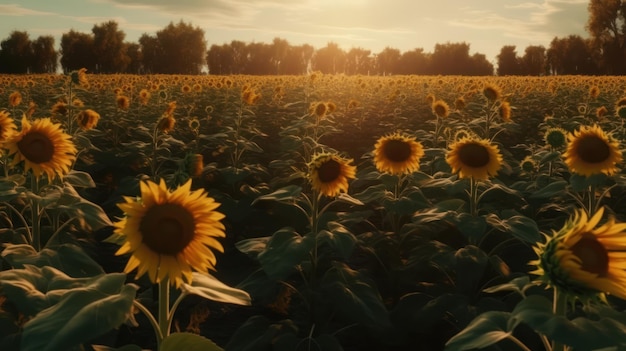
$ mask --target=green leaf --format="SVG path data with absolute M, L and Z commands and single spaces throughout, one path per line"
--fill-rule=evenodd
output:
M 254 258 L 257 258 L 258 254 L 264 251 L 267 245 L 267 244 L 271 237 L 262 237 L 256 238 L 244 239 L 240 241 L 235 244 L 236 248 L 241 252 L 246 254 Z
M 76 188 L 92 188 L 96 187 L 96 185 L 92 178 L 90 174 L 86 172 L 74 170 L 71 170 L 68 174 L 63 177 L 63 181 L 71 185 Z
M 173 333 L 164 339 L 159 351 L 179 351 L 183 350 L 188 351 L 223 351 L 223 349 L 221 348 L 212 341 L 202 336 L 185 332 L 178 333 Z
M 250 318 L 240 327 L 236 331 L 224 349 L 231 351 L 246 351 L 271 350 L 277 338 L 285 334 L 297 334 L 298 329 L 291 320 L 283 320 L 277 323 L 271 323 L 269 319 L 261 315 L 257 315 Z
M 552 302 L 543 296 L 531 295 L 520 302 L 513 311 L 510 325 L 514 326 L 521 322 L 526 324 L 536 331 L 545 335 L 550 339 L 583 350 L 592 350 L 614 346 L 626 347 L 626 325 L 614 319 L 605 317 L 598 320 L 592 320 L 585 317 L 579 317 L 570 321 L 563 316 L 555 316 L 552 311 Z
M 445 351 L 459 351 L 485 348 L 509 337 L 512 333 L 507 329 L 507 325 L 510 313 L 498 311 L 489 311 L 478 316 L 464 329 L 449 340 L 445 346 Z
M 118 327 L 132 316 L 132 306 L 138 287 L 132 284 L 124 285 L 125 274 L 110 274 L 101 276 L 90 284 L 84 287 L 72 289 L 66 292 L 61 300 L 53 306 L 42 311 L 24 325 L 21 344 L 22 351 L 36 350 L 53 351 L 67 350 L 93 339 L 113 329 Z
M 525 292 L 530 286 L 535 285 L 530 283 L 530 279 L 528 275 L 524 275 L 513 279 L 508 283 L 501 284 L 484 289 L 483 292 L 490 293 L 494 293 L 506 291 L 518 292 L 521 296 L 525 296 Z
M 391 326 L 387 309 L 374 283 L 369 280 L 367 276 L 353 269 L 342 263 L 334 262 L 333 267 L 328 270 L 322 278 L 322 282 L 328 300 L 333 304 L 337 315 L 341 318 L 348 322 L 355 322 L 376 329 L 385 329 Z
M 142 349 L 140 346 L 133 344 L 128 344 L 117 348 L 111 347 L 104 345 L 91 345 L 94 351 L 142 351 Z
M 351 196 L 345 193 L 340 193 L 336 198 L 337 201 L 346 203 L 354 205 L 364 205 L 364 203 L 358 199 Z
M 269 200 L 283 202 L 290 202 L 296 200 L 300 196 L 302 189 L 300 186 L 291 185 L 284 187 L 273 192 L 269 194 L 261 196 L 252 201 L 252 206 L 259 201 L 265 200 Z
M 487 254 L 479 248 L 473 245 L 469 245 L 456 251 L 455 255 L 456 261 L 456 270 L 455 285 L 458 292 L 470 296 L 474 295 L 480 284 L 480 282 L 484 275 L 489 261 Z
M 40 267 L 47 266 L 57 268 L 71 276 L 78 277 L 85 277 L 98 275 L 104 273 L 102 267 L 89 256 L 85 252 L 81 247 L 73 244 L 67 243 L 54 248 L 46 248 L 38 252 L 28 244 L 7 245 L 2 253 L 2 257 L 11 265 L 16 268 L 21 268 L 27 265 L 32 265 Z
M 304 259 L 308 259 L 310 251 L 316 243 L 313 236 L 309 235 L 302 237 L 292 228 L 283 228 L 274 233 L 268 242 L 265 250 L 257 256 L 264 270 L 270 278 L 282 280 L 296 270 L 297 265 L 301 264 Z
M 567 185 L 567 181 L 562 180 L 558 180 L 550 183 L 544 187 L 530 194 L 529 199 L 549 199 L 559 195 L 563 194 Z
M 186 293 L 200 296 L 210 300 L 227 303 L 242 305 L 251 305 L 251 299 L 248 293 L 239 289 L 231 287 L 223 283 L 213 276 L 209 274 L 204 274 L 193 272 L 193 277 L 191 285 L 184 283 L 182 284 L 181 289 Z
M 318 239 L 329 244 L 333 248 L 345 259 L 349 258 L 355 246 L 357 239 L 346 227 L 337 222 L 332 221 L 327 223 L 329 230 L 323 230 L 318 233 Z

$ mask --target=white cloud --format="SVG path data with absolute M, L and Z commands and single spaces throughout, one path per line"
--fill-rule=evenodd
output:
M 34 10 L 23 7 L 17 4 L 0 4 L 0 16 L 40 16 L 53 15 L 53 13 L 41 11 Z

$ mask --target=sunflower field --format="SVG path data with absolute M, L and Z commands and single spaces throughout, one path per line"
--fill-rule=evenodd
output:
M 579 77 L 345 76 L 341 75 L 273 76 L 90 75 L 83 69 L 64 75 L 0 76 L 0 350 L 327 350 L 620 350 L 626 348 L 626 174 L 622 152 L 626 138 L 626 82 L 623 77 Z

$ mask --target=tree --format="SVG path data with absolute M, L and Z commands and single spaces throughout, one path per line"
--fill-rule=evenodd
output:
M 591 0 L 588 5 L 589 17 L 586 28 L 591 35 L 593 47 L 599 57 L 599 64 L 603 72 L 607 74 L 626 74 L 626 1 L 622 0 Z
M 372 67 L 372 60 L 370 56 L 371 51 L 360 48 L 351 48 L 346 55 L 346 74 L 352 75 L 356 74 L 360 74 L 364 75 L 369 73 Z
M 424 52 L 423 48 L 418 48 L 403 53 L 398 63 L 398 73 L 407 75 L 412 74 L 419 74 L 424 75 L 429 74 L 430 66 L 430 55 Z
M 136 43 L 130 43 L 126 45 L 126 54 L 129 58 L 129 62 L 126 68 L 127 73 L 135 74 L 139 74 L 143 73 L 143 54 L 141 50 L 141 46 Z
M 140 42 L 146 63 L 146 67 L 153 73 L 178 74 L 199 74 L 206 65 L 206 43 L 203 30 L 181 21 L 175 25 L 171 22 L 168 26 L 156 33 L 156 39 L 145 34 L 140 38 Z
M 93 50 L 94 46 L 94 40 L 91 34 L 82 33 L 71 30 L 69 32 L 63 34 L 61 38 L 61 65 L 64 71 L 68 72 L 82 68 L 86 68 L 90 71 L 95 71 L 95 66 L 96 58 Z
M 244 73 L 254 75 L 267 75 L 276 73 L 273 56 L 273 49 L 271 45 L 260 43 L 252 43 L 247 46 L 247 63 Z
M 528 75 L 537 76 L 542 75 L 546 73 L 546 51 L 545 47 L 541 46 L 527 46 L 524 55 L 521 59 L 521 63 L 524 74 Z
M 94 41 L 93 49 L 96 59 L 96 72 L 109 73 L 124 72 L 129 64 L 130 59 L 127 53 L 127 45 L 124 41 L 125 37 L 125 33 L 118 29 L 118 24 L 114 21 L 110 21 L 94 26 L 92 30 Z
M 377 73 L 380 75 L 387 75 L 394 74 L 398 73 L 398 65 L 401 55 L 399 50 L 394 48 L 387 47 L 377 55 L 376 58 Z
M 520 59 L 517 55 L 516 46 L 508 45 L 502 47 L 500 52 L 497 56 L 498 66 L 497 70 L 497 74 L 501 76 L 508 75 L 518 75 L 522 74 Z
M 273 66 L 274 66 L 274 70 L 273 74 L 277 74 L 279 75 L 284 74 L 284 68 L 282 67 L 290 46 L 287 40 L 279 38 L 274 38 L 271 45 L 272 55 L 271 61 Z
M 345 61 L 346 63 L 345 53 L 335 42 L 329 42 L 326 47 L 317 50 L 313 58 L 312 66 L 313 70 L 318 70 L 325 74 L 332 74 L 343 73 L 345 70 Z
M 476 53 L 470 58 L 469 69 L 463 74 L 474 76 L 486 76 L 493 75 L 494 71 L 493 64 L 489 62 L 484 54 Z
M 58 66 L 58 54 L 55 49 L 55 41 L 53 36 L 40 36 L 33 42 L 31 44 L 33 55 L 30 72 L 33 73 L 55 73 Z
M 590 42 L 577 35 L 571 35 L 566 38 L 560 38 L 554 37 L 547 52 L 547 60 L 551 74 L 568 75 L 592 75 L 598 73 L 592 54 Z
M 20 74 L 27 73 L 33 59 L 33 53 L 28 32 L 22 31 L 13 31 L 8 38 L 0 42 L 0 72 L 5 73 Z
M 469 53 L 470 45 L 466 43 L 449 43 L 443 44 L 436 44 L 435 49 L 431 57 L 432 74 L 453 75 L 461 75 L 471 70 L 472 62 Z

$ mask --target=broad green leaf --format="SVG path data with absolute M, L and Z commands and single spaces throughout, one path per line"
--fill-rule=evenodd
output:
M 296 266 L 302 263 L 302 261 L 309 258 L 309 253 L 316 244 L 313 235 L 300 236 L 293 228 L 283 228 L 274 233 L 268 242 L 265 250 L 257 256 L 263 268 L 269 277 L 275 279 L 280 280 L 284 279 L 290 274 L 296 270 Z
M 357 238 L 344 226 L 339 223 L 331 221 L 327 223 L 329 230 L 323 230 L 318 233 L 318 239 L 329 244 L 333 248 L 345 259 L 349 258 L 354 248 Z
M 231 351 L 246 351 L 271 350 L 277 338 L 284 334 L 297 334 L 298 329 L 291 320 L 283 320 L 277 323 L 273 323 L 268 319 L 261 315 L 257 315 L 250 318 L 240 327 L 236 331 L 224 349 Z
M 458 292 L 462 293 L 469 296 L 473 295 L 479 287 L 486 270 L 489 260 L 486 253 L 476 246 L 469 245 L 456 251 L 455 255 L 456 261 L 456 270 L 455 285 Z
M 125 275 L 116 273 L 108 275 L 103 275 L 87 286 L 68 290 L 59 302 L 51 307 L 42 311 L 24 325 L 21 346 L 24 351 L 35 350 L 54 351 L 67 350 L 93 339 L 113 329 L 118 327 L 132 316 L 132 306 L 138 287 L 132 284 L 124 285 Z
M 236 248 L 241 252 L 247 254 L 252 257 L 256 258 L 260 252 L 264 251 L 266 247 L 268 242 L 271 237 L 267 237 L 253 238 L 248 239 L 244 239 L 240 241 L 235 244 Z
M 445 351 L 458 351 L 479 349 L 487 347 L 496 343 L 510 336 L 512 332 L 507 329 L 507 325 L 510 313 L 498 311 L 489 311 L 478 316 L 464 329 L 449 340 L 445 346 Z
M 505 291 L 510 291 L 519 293 L 521 296 L 525 296 L 526 289 L 531 286 L 530 279 L 528 275 L 524 275 L 513 279 L 508 283 L 501 284 L 484 289 L 483 291 L 487 293 L 495 293 Z
M 210 300 L 227 303 L 242 305 L 251 305 L 251 299 L 249 294 L 242 290 L 231 287 L 223 283 L 213 276 L 209 274 L 201 274 L 193 271 L 193 277 L 191 285 L 184 283 L 182 284 L 181 288 L 185 293 L 190 294 L 198 295 Z
M 93 276 L 104 273 L 102 267 L 89 256 L 84 251 L 81 247 L 73 244 L 67 243 L 54 248 L 46 248 L 37 253 L 31 246 L 26 244 L 8 245 L 2 253 L 2 257 L 15 268 L 21 268 L 25 265 L 32 265 L 40 267 L 49 266 L 56 268 L 74 277 L 84 277 Z
M 391 326 L 388 312 L 377 289 L 367 276 L 353 269 L 342 263 L 334 262 L 333 267 L 328 270 L 322 278 L 323 290 L 325 291 L 328 301 L 331 301 L 334 306 L 337 316 L 347 322 L 355 322 L 376 329 L 385 329 Z
M 90 174 L 86 172 L 74 170 L 71 170 L 68 174 L 63 177 L 63 181 L 71 185 L 76 188 L 94 188 L 96 185 L 92 178 Z
M 374 201 L 379 201 L 385 197 L 386 192 L 386 188 L 384 184 L 379 184 L 370 186 L 363 191 L 354 195 L 354 198 L 358 199 L 363 203 L 370 203 Z
M 529 199 L 549 199 L 559 195 L 563 194 L 567 185 L 567 181 L 562 180 L 558 180 L 550 183 L 544 187 L 530 194 Z
M 107 345 L 91 345 L 94 351 L 143 351 L 143 350 L 140 346 L 132 344 L 128 344 L 118 348 L 106 346 Z
M 289 202 L 293 201 L 299 197 L 302 190 L 302 188 L 298 186 L 294 185 L 291 185 L 284 187 L 273 192 L 269 194 L 261 196 L 255 199 L 252 203 L 252 206 L 259 201 L 266 200 L 277 201 L 282 202 L 289 201 Z
M 211 340 L 199 335 L 185 332 L 180 332 L 178 333 L 173 333 L 164 339 L 159 351 L 183 351 L 181 350 L 190 351 L 224 351 Z
M 336 198 L 336 200 L 342 202 L 354 205 L 359 205 L 357 206 L 364 205 L 364 203 L 363 202 L 356 198 L 352 197 L 349 195 L 345 193 L 340 193 Z

